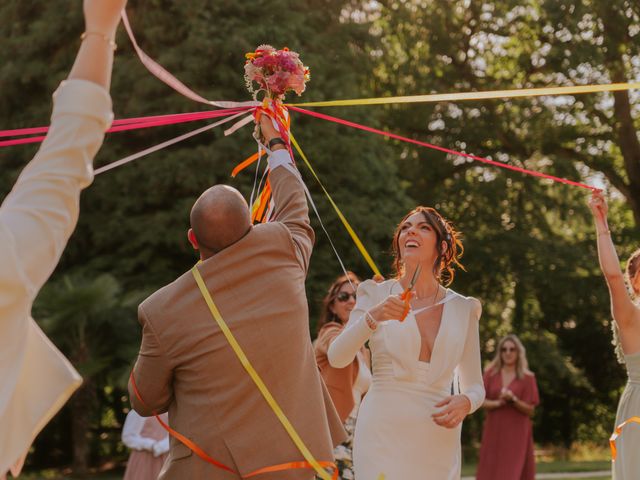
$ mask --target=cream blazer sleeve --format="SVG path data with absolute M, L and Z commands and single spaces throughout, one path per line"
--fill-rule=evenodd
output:
M 98 85 L 82 80 L 72 80 L 63 83 L 55 93 L 51 127 L 37 154 L 21 173 L 13 188 L 0 207 L 0 476 L 24 455 L 36 435 L 62 406 L 81 382 L 79 375 L 42 332 L 30 316 L 32 303 L 39 290 L 53 271 L 76 224 L 80 191 L 91 183 L 93 177 L 92 160 L 103 141 L 104 133 L 112 121 L 111 102 L 108 92 Z

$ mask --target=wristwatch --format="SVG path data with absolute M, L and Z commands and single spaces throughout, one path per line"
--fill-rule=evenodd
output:
M 276 145 L 282 145 L 286 146 L 286 143 L 282 138 L 278 137 L 274 137 L 268 142 L 268 146 L 270 150 Z

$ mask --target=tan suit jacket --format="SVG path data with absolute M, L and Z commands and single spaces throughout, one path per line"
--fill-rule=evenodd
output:
M 320 461 L 333 459 L 332 448 L 344 439 L 344 430 L 318 372 L 310 339 L 307 302 L 304 283 L 315 236 L 309 222 L 307 205 L 299 175 L 282 166 L 270 172 L 275 207 L 275 221 L 253 227 L 245 237 L 202 263 L 199 269 L 216 305 L 249 359 L 313 455 Z M 130 398 L 135 409 L 142 415 L 151 415 L 151 408 L 163 413 L 168 410 L 171 427 L 192 440 L 209 455 L 243 475 L 271 465 L 304 459 L 242 366 L 212 317 L 191 274 L 187 272 L 148 298 L 139 306 L 139 320 L 143 328 L 143 341 L 133 374 L 147 408 L 137 401 L 130 385 Z M 209 465 L 172 437 L 169 457 L 160 479 L 238 479 L 242 477 Z M 311 479 L 314 475 L 312 470 L 291 470 L 259 476 L 260 480 Z
M 315 345 L 316 362 L 341 420 L 344 423 L 354 408 L 355 402 L 353 391 L 353 387 L 358 374 L 359 366 L 357 358 L 343 368 L 335 368 L 330 365 L 328 360 L 327 353 L 329 346 L 345 327 L 335 322 L 329 322 L 320 329 Z

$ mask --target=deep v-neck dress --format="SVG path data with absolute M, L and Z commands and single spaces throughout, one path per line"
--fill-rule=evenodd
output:
M 478 332 L 479 302 L 449 290 L 444 301 L 441 322 L 432 350 L 430 363 L 419 361 L 421 338 L 414 314 L 411 310 L 405 321 L 390 320 L 379 324 L 377 330 L 371 331 L 365 321 L 365 312 L 381 302 L 390 295 L 403 292 L 399 282 L 391 280 L 378 284 L 372 281 L 363 282 L 358 288 L 358 299 L 347 326 L 331 345 L 328 354 L 330 363 L 337 368 L 350 363 L 361 346 L 368 340 L 372 355 L 373 379 L 372 384 L 360 407 L 355 430 L 353 455 L 356 480 L 377 480 L 383 473 L 385 480 L 452 480 L 460 478 L 461 459 L 460 446 L 461 425 L 453 429 L 438 426 L 430 416 L 438 410 L 434 405 L 451 394 L 455 371 L 459 376 L 460 391 L 470 399 L 473 412 L 480 406 L 484 398 Z

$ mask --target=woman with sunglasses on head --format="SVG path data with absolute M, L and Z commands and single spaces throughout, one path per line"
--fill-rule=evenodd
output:
M 616 415 L 615 426 L 617 427 L 627 420 L 640 416 L 640 309 L 635 301 L 640 293 L 640 249 L 635 251 L 628 260 L 625 274 L 621 271 L 620 263 L 610 233 L 607 221 L 608 206 L 602 193 L 598 191 L 593 193 L 589 203 L 596 224 L 598 253 L 600 265 L 609 289 L 613 321 L 614 340 L 619 361 L 626 365 L 629 380 L 620 399 Z M 630 424 L 625 427 L 616 441 L 617 454 L 612 466 L 613 480 L 627 480 L 640 478 L 640 457 L 638 453 L 640 446 L 640 424 Z
M 343 368 L 351 363 L 367 340 L 372 353 L 373 377 L 372 386 L 361 404 L 356 424 L 353 454 L 356 480 L 376 480 L 383 474 L 386 480 L 451 480 L 460 478 L 461 458 L 460 432 L 463 419 L 479 407 L 484 399 L 478 330 L 481 305 L 476 299 L 465 297 L 447 288 L 452 281 L 463 250 L 459 234 L 434 208 L 418 207 L 403 217 L 396 230 L 393 239 L 395 278 L 381 283 L 366 280 L 358 288 L 356 304 L 350 315 L 348 325 L 329 346 L 328 359 L 333 368 Z M 456 369 L 459 375 L 459 382 L 453 382 Z M 454 384 L 462 392 L 455 395 Z
M 329 364 L 327 352 L 332 342 L 343 330 L 356 303 L 356 290 L 360 282 L 359 278 L 351 272 L 337 278 L 332 284 L 323 300 L 322 310 L 318 327 L 318 335 L 314 345 L 317 363 L 332 400 L 348 434 L 348 439 L 336 448 L 334 454 L 341 479 L 353 479 L 352 452 L 352 443 L 356 417 L 361 400 L 371 384 L 371 374 L 369 366 L 368 353 L 363 346 L 357 353 L 352 362 L 342 368 L 334 368 Z
M 529 370 L 525 348 L 516 335 L 510 334 L 500 340 L 493 360 L 485 367 L 484 381 L 486 396 L 483 406 L 487 411 L 483 432 L 478 466 L 476 480 L 534 480 L 535 472 L 534 449 L 531 418 L 535 408 L 539 403 L 539 395 L 535 375 Z

